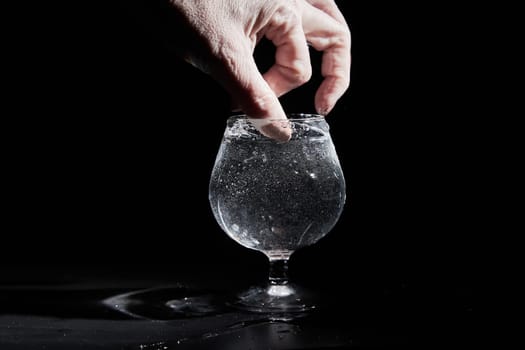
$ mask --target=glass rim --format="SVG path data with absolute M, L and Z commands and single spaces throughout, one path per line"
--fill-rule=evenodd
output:
M 252 118 L 245 114 L 238 114 L 230 116 L 227 120 L 227 122 L 232 122 L 238 120 L 244 120 L 248 121 L 253 120 L 264 120 L 270 122 L 286 122 L 309 121 L 318 121 L 325 120 L 325 117 L 323 115 L 312 113 L 287 113 L 287 119 L 265 118 Z

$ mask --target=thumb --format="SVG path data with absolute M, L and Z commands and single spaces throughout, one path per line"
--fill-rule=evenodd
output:
M 251 54 L 240 54 L 238 52 L 225 60 L 227 73 L 224 80 L 225 86 L 236 103 L 251 120 L 252 124 L 264 135 L 275 140 L 284 142 L 290 140 L 291 136 L 291 130 L 283 109 L 276 95 L 261 75 Z

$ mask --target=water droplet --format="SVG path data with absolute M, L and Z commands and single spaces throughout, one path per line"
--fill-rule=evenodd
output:
M 282 234 L 284 233 L 284 229 L 281 227 L 272 226 L 271 229 L 272 232 L 276 234 Z

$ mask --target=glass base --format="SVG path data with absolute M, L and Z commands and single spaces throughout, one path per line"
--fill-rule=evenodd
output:
M 293 284 L 286 284 L 282 285 L 269 285 L 265 287 L 253 287 L 238 295 L 236 300 L 232 304 L 234 307 L 251 312 L 278 314 L 296 314 L 305 313 L 314 309 L 315 306 L 312 294 Z

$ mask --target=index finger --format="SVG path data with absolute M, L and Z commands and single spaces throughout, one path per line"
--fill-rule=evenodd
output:
M 276 14 L 269 23 L 266 33 L 266 37 L 272 41 L 276 47 L 275 59 L 275 63 L 263 76 L 278 97 L 305 83 L 310 79 L 312 70 L 310 60 L 309 53 L 299 14 L 285 7 L 281 11 L 287 14 Z

